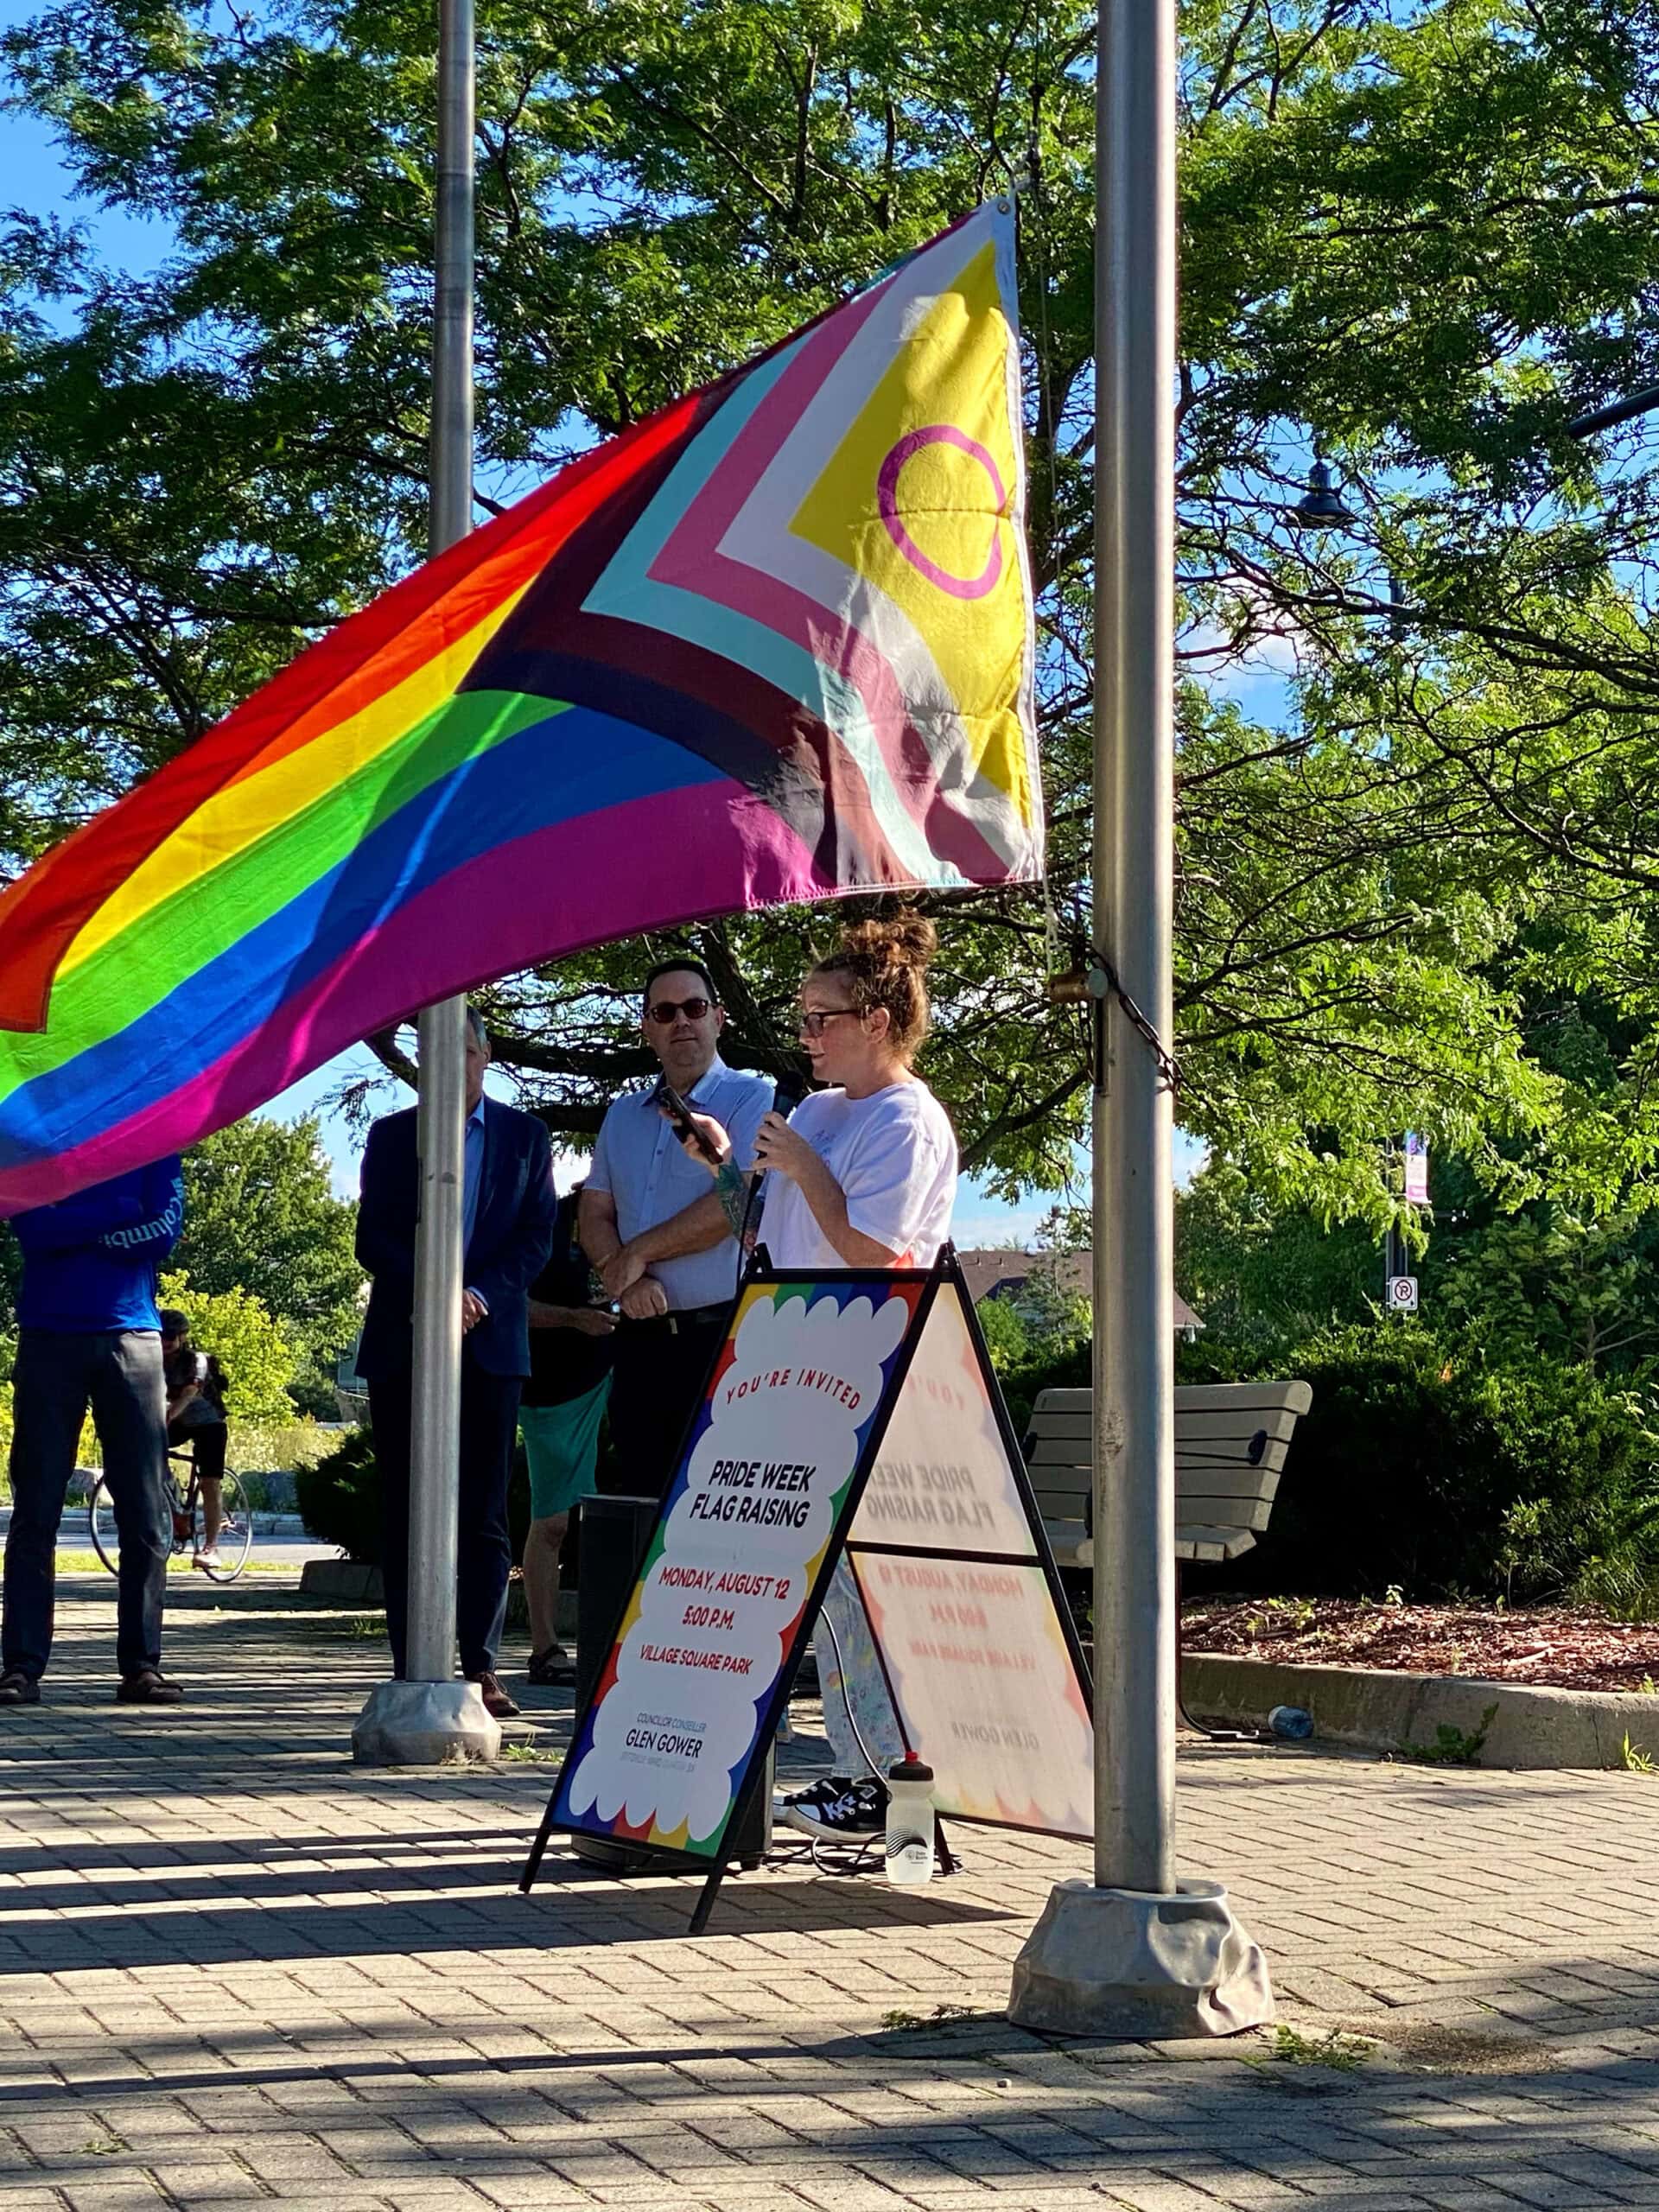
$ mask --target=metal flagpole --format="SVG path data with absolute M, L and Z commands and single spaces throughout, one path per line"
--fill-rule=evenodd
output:
M 466 1756 L 493 1758 L 500 1738 L 475 1686 L 454 1680 L 461 1376 L 466 1037 L 465 1001 L 456 997 L 425 1008 L 418 1019 L 419 1215 L 416 1246 L 406 1681 L 378 1686 L 353 1732 L 356 1757 L 378 1763 L 424 1764 Z M 435 557 L 470 531 L 473 504 L 475 67 L 473 0 L 440 0 L 433 375 L 429 466 L 429 552 Z
M 1172 1034 L 1177 38 L 1175 0 L 1108 0 L 1099 11 L 1096 94 L 1095 801 L 1093 869 L 1096 1064 L 1093 1136 L 1094 1468 L 1096 1823 L 1094 1881 L 1059 1885 L 1015 1967 L 1011 2017 L 1027 2025 L 1129 2037 L 1227 2034 L 1271 2018 L 1272 2002 L 1263 1956 L 1233 1918 L 1220 1884 L 1177 1880 L 1174 1859 L 1175 1601 L 1173 1503 L 1173 1105 L 1166 1044 Z
M 1160 1039 L 1170 1037 L 1173 898 L 1173 397 L 1175 387 L 1175 11 L 1160 0 L 1112 0 L 1101 16 L 1096 127 L 1101 233 L 1097 241 L 1094 834 L 1096 940 Z M 1097 1659 L 1095 1882 L 1159 1894 L 1174 1891 L 1174 1656 L 1172 1096 L 1162 1069 L 1115 998 L 1107 995 L 1093 1118 L 1095 1620 Z

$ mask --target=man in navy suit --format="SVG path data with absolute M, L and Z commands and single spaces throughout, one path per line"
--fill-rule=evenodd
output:
M 505 1503 L 522 1380 L 530 1372 L 527 1292 L 551 1252 L 556 1202 L 547 1130 L 534 1116 L 483 1096 L 490 1045 L 480 1018 L 467 1007 L 461 1376 L 456 1624 L 462 1673 L 479 1684 L 487 1711 L 499 1719 L 519 1711 L 495 1677 L 512 1559 Z M 395 1675 L 405 1675 L 415 1244 L 420 1184 L 413 1108 L 372 1124 L 362 1166 L 355 1252 L 374 1280 L 356 1363 L 367 1381 L 383 1502 L 382 1566 Z

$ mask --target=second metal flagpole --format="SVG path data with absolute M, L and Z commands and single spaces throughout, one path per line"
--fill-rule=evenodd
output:
M 410 1485 L 408 1670 L 412 1681 L 448 1681 L 454 1674 L 462 1286 L 462 1192 L 464 1169 L 465 1006 L 454 998 L 424 1009 L 418 1023 L 420 1209 L 416 1241 Z M 474 424 L 474 29 L 473 0 L 440 0 L 433 384 L 429 463 L 429 553 L 435 557 L 471 529 Z
M 406 1679 L 377 1689 L 353 1733 L 354 1750 L 361 1759 L 409 1764 L 496 1754 L 500 1737 L 474 1686 L 454 1679 L 461 1382 L 466 1040 L 465 1001 L 455 997 L 424 1009 L 418 1020 L 419 1217 L 416 1232 Z M 440 0 L 434 328 L 429 550 L 435 557 L 469 532 L 473 505 L 475 66 L 473 0 Z
M 1095 734 L 1092 993 L 1097 1003 L 1093 1180 L 1096 1834 L 1094 1881 L 1060 1884 L 1015 1965 L 1010 2018 L 1030 2027 L 1138 2038 L 1232 2033 L 1272 2017 L 1263 1956 L 1234 1920 L 1219 1883 L 1177 1880 L 1174 1855 L 1175 1654 L 1172 1101 L 1166 1048 L 1172 1025 L 1177 46 L 1176 0 L 1106 0 L 1098 21 L 1096 111 Z

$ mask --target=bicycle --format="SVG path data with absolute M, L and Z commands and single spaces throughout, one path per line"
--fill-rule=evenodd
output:
M 239 1478 L 227 1468 L 221 1478 L 221 1503 L 224 1517 L 217 1542 L 218 1562 L 202 1567 L 205 1573 L 215 1582 L 232 1582 L 245 1569 L 251 1550 L 253 1521 Z M 171 1554 L 181 1556 L 188 1549 L 194 1559 L 201 1550 L 204 1534 L 200 1486 L 193 1448 L 168 1448 L 167 1460 L 188 1464 L 189 1479 L 183 1491 L 170 1464 L 165 1478 L 172 1529 Z M 112 1573 L 118 1573 L 119 1543 L 112 1502 L 101 1474 L 92 1491 L 87 1514 L 92 1542 L 105 1567 Z

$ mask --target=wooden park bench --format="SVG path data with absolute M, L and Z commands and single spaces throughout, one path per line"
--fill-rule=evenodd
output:
M 1280 1476 L 1297 1419 L 1312 1405 L 1310 1384 L 1295 1380 L 1177 1388 L 1174 1415 L 1176 1557 L 1179 1565 L 1196 1561 L 1226 1565 L 1249 1550 L 1268 1527 Z M 1056 1388 L 1039 1393 L 1024 1448 L 1035 1498 L 1058 1565 L 1063 1571 L 1092 1568 L 1092 1390 Z

